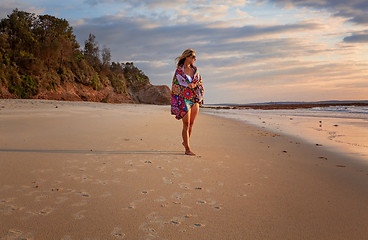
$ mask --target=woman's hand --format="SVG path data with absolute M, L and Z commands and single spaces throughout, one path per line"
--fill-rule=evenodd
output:
M 196 84 L 195 83 L 191 83 L 187 86 L 192 89 L 196 87 Z

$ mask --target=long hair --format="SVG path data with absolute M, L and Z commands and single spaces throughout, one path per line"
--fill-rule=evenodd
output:
M 184 64 L 186 57 L 188 57 L 192 56 L 195 52 L 195 50 L 193 49 L 188 49 L 184 51 L 181 56 L 180 56 L 175 59 L 177 63 L 177 67 L 179 67 L 179 66 Z

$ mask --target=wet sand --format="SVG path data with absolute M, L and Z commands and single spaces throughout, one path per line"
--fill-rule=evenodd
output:
M 330 151 L 347 155 L 349 155 L 353 158 L 368 163 L 368 119 L 363 114 L 334 112 L 335 111 L 322 111 L 284 110 L 272 110 L 268 111 L 262 110 L 225 110 L 201 109 L 205 113 L 246 122 L 248 124 L 252 124 L 267 130 L 284 135 L 290 135 L 302 139 L 307 142 L 322 145 Z
M 276 134 L 244 123 L 203 114 L 199 115 L 193 132 L 191 144 L 196 157 L 186 156 L 181 145 L 181 122 L 170 115 L 168 106 L 41 101 L 37 100 L 0 100 L 0 239 L 281 239 L 365 239 L 368 235 L 368 166 L 345 155 L 327 151 L 326 147 L 305 142 L 287 135 Z
M 341 102 L 335 102 L 331 101 L 333 102 L 309 103 L 279 103 L 257 104 L 248 104 L 230 105 L 232 104 L 226 105 L 205 105 L 205 108 L 218 109 L 248 109 L 271 110 L 278 110 L 283 109 L 281 110 L 289 109 L 287 110 L 297 109 L 314 108 L 319 107 L 342 106 L 342 107 L 349 106 L 368 106 L 368 102 L 367 101 L 363 101 Z

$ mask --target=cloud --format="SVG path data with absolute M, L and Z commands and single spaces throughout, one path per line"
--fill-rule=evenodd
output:
M 102 5 L 100 6 L 113 5 L 118 5 L 123 6 L 127 9 L 130 9 L 134 11 L 138 9 L 140 11 L 143 9 L 152 11 L 153 10 L 158 10 L 156 9 L 165 10 L 170 7 L 172 11 L 173 10 L 177 8 L 184 7 L 188 4 L 187 1 L 179 0 L 84 0 L 84 3 L 91 6 Z M 197 1 L 192 0 L 190 0 L 196 2 Z
M 319 46 L 310 42 L 305 42 L 299 39 L 283 38 L 279 34 L 293 33 L 305 31 L 309 33 L 321 28 L 321 24 L 309 23 L 298 23 L 286 25 L 262 26 L 252 26 L 220 28 L 209 27 L 203 24 L 172 26 L 166 26 L 146 27 L 153 22 L 146 18 L 136 19 L 124 17 L 106 16 L 101 18 L 85 19 L 79 25 L 73 26 L 79 42 L 83 43 L 88 37 L 89 33 L 95 34 L 100 45 L 107 45 L 111 50 L 113 61 L 132 61 L 149 73 L 152 81 L 162 84 L 164 80 L 160 77 L 164 71 L 170 73 L 175 66 L 174 60 L 184 49 L 194 48 L 198 51 L 199 61 L 206 71 L 211 73 L 217 71 L 228 72 L 227 76 L 239 77 L 240 66 L 247 62 L 258 68 L 257 64 L 261 64 L 274 59 L 278 60 L 285 58 L 314 55 L 319 52 L 325 52 L 324 46 Z M 213 81 L 223 81 L 218 77 L 214 76 Z M 150 65 L 143 61 L 151 61 Z
M 192 8 L 198 6 L 206 6 L 213 5 L 211 6 L 222 5 L 231 5 L 236 7 L 240 6 L 244 6 L 250 2 L 249 0 L 185 0 L 187 1 L 179 0 L 84 0 L 85 3 L 90 5 L 103 4 L 111 4 L 122 3 L 129 4 L 136 7 L 162 8 L 174 6 L 189 6 Z
M 364 31 L 352 33 L 352 35 L 344 38 L 344 42 L 349 43 L 368 43 L 368 30 L 366 31 Z
M 275 3 L 279 5 L 290 7 L 290 6 L 305 7 L 317 9 L 326 9 L 331 12 L 332 12 L 334 16 L 337 16 L 346 18 L 350 21 L 359 24 L 368 24 L 368 1 L 364 0 L 348 0 L 350 1 L 342 0 L 266 0 L 272 3 Z
M 304 7 L 313 9 L 318 10 L 325 10 L 331 12 L 335 18 L 343 18 L 346 22 L 353 23 L 362 27 L 362 28 L 366 28 L 368 21 L 368 1 L 364 0 L 351 0 L 347 1 L 343 0 L 261 0 L 263 2 L 267 1 L 271 3 L 274 3 L 279 6 L 289 7 Z M 368 36 L 367 34 L 368 30 L 366 30 L 365 33 L 349 32 L 347 31 L 343 37 L 342 35 L 342 40 L 344 43 L 357 44 L 361 44 L 368 43 Z
M 147 0 L 84 0 L 85 3 L 92 7 L 96 7 L 98 5 L 104 6 L 111 5 L 115 5 L 122 9 L 124 16 L 137 17 L 137 16 L 149 18 L 152 20 L 163 22 L 167 25 L 203 23 L 209 23 L 220 22 L 232 20 L 234 25 L 240 25 L 238 24 L 244 20 L 238 17 L 234 19 L 234 15 L 241 13 L 239 9 L 236 13 L 234 7 L 243 7 L 247 5 L 249 1 L 239 0 L 234 1 L 228 0 Z
M 110 39 L 118 35 L 121 43 L 129 43 L 133 38 L 135 45 L 141 43 L 146 46 L 165 46 L 169 42 L 175 45 L 185 41 L 198 42 L 198 45 L 216 44 L 217 46 L 223 44 L 232 45 L 229 43 L 242 42 L 257 37 L 263 37 L 288 33 L 304 32 L 307 31 L 309 32 L 323 28 L 323 25 L 316 23 L 308 23 L 304 22 L 292 24 L 272 25 L 267 26 L 263 25 L 251 25 L 239 27 L 216 27 L 209 25 L 196 23 L 192 24 L 185 24 L 173 26 L 164 26 L 147 18 L 137 18 L 133 19 L 129 17 L 105 16 L 100 18 L 80 19 L 74 25 L 75 31 L 84 35 L 88 35 L 88 32 L 92 32 L 106 39 Z M 213 42 L 215 39 L 216 43 Z
M 13 12 L 13 10 L 17 9 L 21 11 L 24 11 L 37 14 L 41 14 L 46 10 L 43 8 L 38 8 L 28 3 L 21 1 L 16 1 L 2 0 L 0 10 L 0 19 L 4 19 L 5 18 Z

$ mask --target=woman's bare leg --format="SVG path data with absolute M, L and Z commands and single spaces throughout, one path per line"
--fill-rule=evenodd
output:
M 194 123 L 199 111 L 199 104 L 197 103 L 195 103 L 191 108 L 190 120 L 189 129 L 189 138 L 190 138 L 192 131 Z
M 197 103 L 192 106 L 192 107 L 188 112 L 182 119 L 183 123 L 183 128 L 182 132 L 183 144 L 185 148 L 185 154 L 190 155 L 195 155 L 191 150 L 190 148 L 189 141 L 191 134 L 194 122 L 198 114 L 199 108 L 199 104 Z

